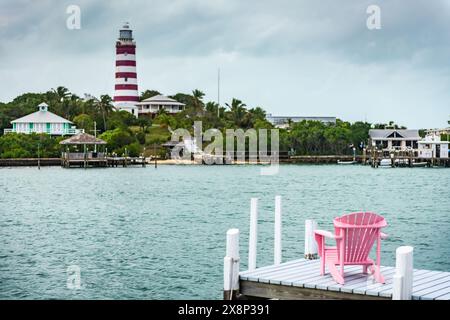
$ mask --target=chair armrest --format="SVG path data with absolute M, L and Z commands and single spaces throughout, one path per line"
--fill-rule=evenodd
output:
M 383 240 L 388 238 L 388 235 L 382 232 L 380 232 L 381 239 L 383 239 Z
M 339 239 L 343 238 L 341 236 L 337 236 L 328 231 L 320 230 L 316 230 L 314 231 L 315 235 L 319 235 L 325 237 L 333 239 Z

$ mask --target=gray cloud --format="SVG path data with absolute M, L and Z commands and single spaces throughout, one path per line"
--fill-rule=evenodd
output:
M 114 67 L 114 44 L 119 28 L 124 21 L 129 21 L 133 27 L 138 47 L 138 66 L 140 89 L 155 88 L 168 94 L 198 88 L 205 90 L 209 99 L 216 99 L 216 69 L 221 66 L 223 78 L 222 95 L 227 101 L 236 95 L 251 105 L 260 105 L 275 114 L 336 115 L 348 120 L 387 121 L 391 119 L 409 126 L 444 126 L 450 113 L 448 106 L 450 78 L 450 6 L 448 1 L 385 1 L 286 1 L 188 0 L 168 1 L 97 1 L 5 0 L 0 5 L 0 69 L 6 80 L 0 90 L 0 100 L 6 101 L 21 93 L 31 91 L 43 91 L 58 85 L 65 85 L 79 94 L 86 92 L 112 94 Z M 66 7 L 70 4 L 77 4 L 81 7 L 82 29 L 74 31 L 66 29 Z M 366 7 L 374 3 L 381 7 L 382 30 L 371 31 L 366 28 Z

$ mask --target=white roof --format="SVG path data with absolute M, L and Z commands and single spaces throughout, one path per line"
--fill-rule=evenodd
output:
M 140 102 L 135 105 L 173 105 L 184 106 L 185 104 L 179 102 L 173 99 L 163 95 L 157 95 L 146 99 L 141 102 Z
M 61 117 L 49 111 L 37 111 L 35 112 L 30 114 L 12 121 L 10 122 L 13 123 L 72 123 L 72 122 Z
M 400 135 L 405 139 L 413 139 L 417 140 L 421 139 L 419 135 L 419 131 L 418 130 L 398 129 L 370 129 L 369 132 L 369 136 L 373 139 L 388 139 L 390 135 L 391 135 L 395 132 Z

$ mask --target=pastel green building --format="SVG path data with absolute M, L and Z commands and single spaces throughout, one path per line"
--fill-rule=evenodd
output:
M 30 134 L 31 133 L 44 133 L 52 135 L 73 135 L 85 131 L 82 129 L 77 129 L 72 122 L 57 115 L 49 111 L 48 110 L 48 105 L 44 102 L 38 105 L 39 110 L 35 112 L 15 120 L 11 121 L 12 129 L 5 129 L 3 133 L 12 133 L 10 132 Z

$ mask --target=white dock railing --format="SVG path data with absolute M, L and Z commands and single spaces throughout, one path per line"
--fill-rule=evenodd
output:
M 224 258 L 224 300 L 230 300 L 235 299 L 239 293 L 239 268 L 240 264 L 239 247 L 239 229 L 228 229 L 226 237 L 226 255 Z M 409 246 L 403 246 L 396 249 L 396 272 L 393 278 L 392 300 L 410 300 L 412 297 L 413 273 L 413 247 Z M 251 271 L 257 269 L 257 244 L 258 222 L 258 198 L 251 198 L 250 205 L 250 224 L 249 237 L 248 260 L 248 270 Z M 274 240 L 274 266 L 278 265 L 282 263 L 282 229 L 281 196 L 275 196 L 275 203 Z M 309 219 L 305 221 L 305 239 L 304 258 L 310 260 L 317 259 L 318 255 L 317 244 L 315 240 L 314 232 L 317 228 L 317 223 L 313 220 Z

